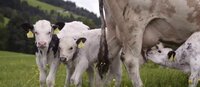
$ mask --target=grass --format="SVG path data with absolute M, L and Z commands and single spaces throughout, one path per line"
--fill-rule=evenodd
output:
M 26 54 L 1 51 L 0 52 L 0 87 L 39 87 L 38 75 L 38 71 L 35 61 L 34 55 L 30 55 Z M 172 69 L 168 69 L 160 67 L 150 62 L 151 63 L 147 63 L 141 67 L 141 74 L 142 80 L 144 84 L 144 87 L 187 87 L 188 83 L 187 82 L 188 75 L 182 73 L 182 72 Z M 65 78 L 65 67 L 63 64 L 59 67 L 56 79 L 56 86 L 54 87 L 63 87 Z M 131 82 L 128 78 L 127 74 L 125 71 L 125 69 L 123 69 L 124 73 L 123 71 L 122 87 L 131 87 Z M 83 87 L 88 87 L 87 83 L 88 81 L 87 76 L 88 75 L 84 74 L 83 79 Z

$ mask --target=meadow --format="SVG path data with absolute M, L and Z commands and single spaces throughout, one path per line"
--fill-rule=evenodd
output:
M 36 67 L 34 55 L 24 54 L 20 53 L 8 52 L 4 51 L 0 51 L 0 87 L 39 87 L 39 83 L 38 78 L 39 77 L 38 72 L 37 65 Z M 188 83 L 188 75 L 183 73 L 180 71 L 172 69 L 161 67 L 151 62 L 149 62 L 141 66 L 141 74 L 142 80 L 144 84 L 144 87 L 187 87 Z M 62 63 L 58 70 L 58 72 L 56 78 L 56 86 L 54 87 L 63 87 L 65 78 L 65 67 Z M 123 67 L 123 76 L 122 83 L 121 87 L 131 87 L 131 83 L 129 77 L 128 79 L 127 73 Z M 83 79 L 83 87 L 88 87 L 88 81 L 87 76 L 88 75 L 84 74 Z M 110 87 L 113 87 L 113 85 L 110 85 Z M 198 86 L 199 87 L 200 87 L 200 85 Z

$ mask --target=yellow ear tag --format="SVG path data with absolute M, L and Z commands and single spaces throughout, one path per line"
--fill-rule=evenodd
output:
M 60 31 L 57 27 L 54 31 L 54 34 L 58 34 Z
M 29 30 L 29 32 L 27 34 L 27 38 L 34 38 L 34 37 L 33 33 Z
M 83 48 L 84 47 L 84 43 L 82 41 L 78 44 L 78 48 Z
M 191 84 L 194 82 L 192 80 L 188 80 L 188 83 Z
M 168 59 L 172 62 L 175 61 L 175 56 L 174 58 L 172 54 L 171 57 Z

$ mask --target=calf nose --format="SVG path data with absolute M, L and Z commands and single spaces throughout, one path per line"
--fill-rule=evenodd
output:
M 66 61 L 66 57 L 60 57 L 60 61 L 65 62 Z
M 148 56 L 154 53 L 152 52 L 147 52 L 146 55 Z
M 46 42 L 42 41 L 40 41 L 39 43 L 38 41 L 38 46 L 44 48 L 46 46 Z

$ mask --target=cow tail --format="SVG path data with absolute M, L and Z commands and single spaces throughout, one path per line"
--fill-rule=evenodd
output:
M 104 19 L 103 6 L 103 0 L 99 0 L 99 7 L 101 22 L 102 26 L 101 24 L 101 30 L 102 28 L 101 32 L 100 45 L 98 56 L 98 62 L 96 67 L 98 68 L 98 71 L 101 78 L 103 78 L 103 75 L 107 73 L 109 68 L 110 62 L 108 56 L 108 46 L 106 38 L 106 29 L 105 31 L 106 24 Z

